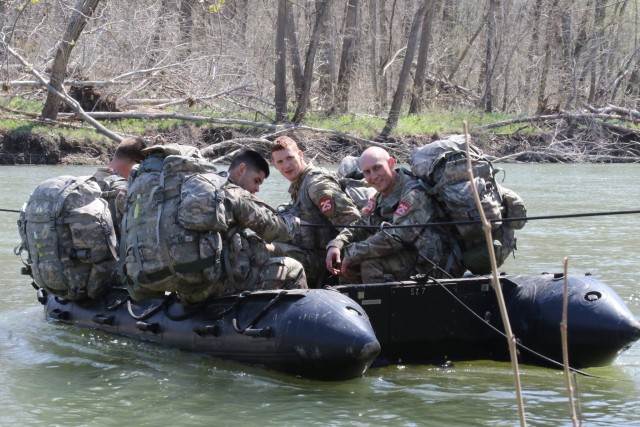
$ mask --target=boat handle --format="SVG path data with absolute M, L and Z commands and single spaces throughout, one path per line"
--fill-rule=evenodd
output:
M 140 330 L 146 332 L 150 332 L 155 334 L 159 333 L 160 329 L 160 325 L 157 323 L 151 323 L 142 321 L 138 321 L 137 323 L 136 321 L 136 327 Z
M 268 327 L 260 328 L 261 329 L 255 328 L 248 328 L 243 331 L 243 334 L 248 336 L 257 337 L 269 337 L 271 333 L 271 328 L 269 325 Z
M 93 322 L 102 325 L 106 325 L 113 326 L 115 322 L 115 317 L 114 315 L 106 316 L 103 314 L 97 314 L 99 315 L 95 315 L 92 319 Z

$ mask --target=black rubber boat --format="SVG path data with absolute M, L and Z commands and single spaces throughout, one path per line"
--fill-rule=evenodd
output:
M 442 363 L 447 361 L 485 359 L 508 360 L 509 354 L 497 300 L 487 276 L 437 281 L 405 282 L 336 287 L 341 292 L 357 301 L 367 312 L 382 348 L 379 361 L 383 363 L 412 362 Z M 608 365 L 622 352 L 640 338 L 640 324 L 617 294 L 610 287 L 590 276 L 568 276 L 568 347 L 571 367 L 579 368 Z M 500 279 L 509 314 L 511 326 L 519 344 L 520 361 L 532 364 L 558 366 L 557 361 L 562 361 L 560 326 L 562 315 L 563 275 L 544 274 L 539 276 L 527 275 L 501 276 Z
M 488 277 L 470 277 L 461 279 L 413 281 L 351 286 L 337 286 L 332 289 L 299 291 L 263 291 L 220 299 L 187 311 L 171 297 L 144 303 L 132 303 L 124 290 L 115 289 L 101 301 L 72 302 L 62 301 L 52 296 L 40 296 L 47 317 L 83 327 L 97 329 L 163 345 L 259 365 L 302 376 L 321 379 L 346 379 L 360 376 L 379 354 L 375 365 L 394 363 L 441 363 L 449 361 L 482 359 L 509 360 L 508 348 L 496 298 Z M 590 276 L 569 276 L 568 281 L 568 341 L 571 366 L 577 368 L 606 365 L 640 338 L 640 325 L 620 298 L 610 287 Z M 500 276 L 513 331 L 518 341 L 521 361 L 532 364 L 556 366 L 561 359 L 560 325 L 562 309 L 562 275 L 539 275 Z
M 39 301 L 45 305 L 45 317 L 87 328 L 98 329 L 111 333 L 222 358 L 260 365 L 295 375 L 326 380 L 339 380 L 360 377 L 379 354 L 380 347 L 367 316 L 361 307 L 347 296 L 332 290 L 320 290 L 262 291 L 218 299 L 199 307 L 184 307 L 171 296 L 143 303 L 133 303 L 124 289 L 114 289 L 101 300 L 87 300 L 79 302 L 65 301 L 39 291 Z

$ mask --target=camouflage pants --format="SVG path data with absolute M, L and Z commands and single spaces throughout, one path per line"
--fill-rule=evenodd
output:
M 270 259 L 266 266 L 262 267 L 261 274 L 254 288 L 245 290 L 272 289 L 308 289 L 307 281 L 304 269 L 301 263 L 292 258 L 286 257 L 276 257 Z
M 455 258 L 451 259 L 454 265 L 446 268 L 442 265 L 438 268 L 434 268 L 433 264 L 418 256 L 416 252 L 412 250 L 404 250 L 394 255 L 367 259 L 360 266 L 360 282 L 365 284 L 370 283 L 378 283 L 396 281 L 409 280 L 411 276 L 418 274 L 427 274 L 432 277 L 439 278 L 443 278 L 448 277 L 452 270 L 458 272 L 459 268 Z
M 284 256 L 292 258 L 297 261 L 303 266 L 305 274 L 306 274 L 307 282 L 311 288 L 315 288 L 322 287 L 322 281 L 328 274 L 325 265 L 325 261 L 326 251 L 316 251 L 302 248 L 286 243 L 273 243 L 275 250 L 273 254 L 280 257 Z
M 364 261 L 360 264 L 361 283 L 379 283 L 393 281 L 408 280 L 410 276 L 416 274 L 417 254 L 413 251 L 406 250 L 390 256 L 371 258 Z
M 252 272 L 247 276 L 247 280 L 234 282 L 227 281 L 212 286 L 204 290 L 194 290 L 194 292 L 184 289 L 178 292 L 181 300 L 187 303 L 198 303 L 208 298 L 217 297 L 222 297 L 246 291 L 266 290 L 277 289 L 307 289 L 307 283 L 305 273 L 301 264 L 292 258 L 284 257 L 275 257 L 269 259 L 265 265 L 259 267 L 254 265 Z

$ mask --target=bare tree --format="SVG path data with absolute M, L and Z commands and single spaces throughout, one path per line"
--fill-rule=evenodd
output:
M 420 114 L 422 107 L 422 101 L 424 85 L 427 69 L 429 47 L 431 40 L 432 25 L 435 12 L 435 6 L 436 0 L 428 0 L 428 6 L 424 16 L 424 21 L 422 24 L 422 29 L 419 48 L 413 88 L 409 110 L 409 114 Z
M 274 84 L 275 92 L 275 109 L 276 115 L 275 119 L 276 123 L 282 122 L 287 116 L 286 70 L 286 35 L 287 31 L 286 26 L 286 16 L 288 5 L 288 0 L 278 0 L 275 49 L 276 56 Z
M 61 40 L 56 47 L 55 54 L 51 68 L 50 79 L 50 85 L 58 91 L 60 91 L 67 74 L 67 67 L 71 53 L 88 20 L 94 12 L 101 0 L 78 0 L 75 6 L 71 19 Z M 56 120 L 60 107 L 60 99 L 55 93 L 50 91 L 47 96 L 41 115 L 42 119 Z
M 293 13 L 293 9 L 290 4 L 287 8 L 287 40 L 288 52 L 292 67 L 292 74 L 295 90 L 296 98 L 299 98 L 302 91 L 304 77 L 296 31 L 295 19 Z
M 193 23 L 193 10 L 194 0 L 180 0 L 179 17 L 180 44 L 183 46 L 181 58 L 187 58 L 191 53 L 191 46 Z
M 326 19 L 321 22 L 319 32 L 320 39 L 318 50 L 319 63 L 317 72 L 318 78 L 318 94 L 320 107 L 324 110 L 330 110 L 334 104 L 335 84 L 335 59 L 334 36 L 334 19 L 330 12 Z M 317 15 L 325 5 L 325 0 L 315 0 Z
M 353 71 L 356 41 L 357 41 L 359 22 L 359 14 L 360 4 L 359 0 L 347 0 L 347 10 L 346 14 L 344 36 L 337 85 L 335 105 L 335 111 L 339 113 L 347 113 L 349 105 L 349 93 Z
M 488 113 L 493 112 L 493 95 L 492 91 L 493 75 L 495 60 L 496 32 L 496 17 L 495 17 L 498 0 L 488 0 L 487 39 L 486 47 L 485 68 L 484 76 L 485 76 L 483 101 L 484 111 Z
M 303 79 L 298 101 L 297 109 L 293 119 L 294 123 L 299 124 L 303 119 L 306 113 L 312 82 L 315 57 L 317 49 L 319 44 L 322 27 L 328 16 L 332 4 L 332 0 L 324 0 L 320 8 L 317 12 L 315 25 L 312 34 L 306 56 Z
M 411 67 L 415 53 L 419 31 L 426 11 L 428 0 L 423 0 L 415 14 L 412 22 L 404 60 L 401 72 L 398 80 L 398 84 L 385 126 L 378 136 L 379 140 L 386 140 L 391 132 L 397 125 L 407 82 L 410 74 Z

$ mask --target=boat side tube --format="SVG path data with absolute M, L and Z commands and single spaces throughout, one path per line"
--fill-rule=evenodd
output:
M 324 380 L 340 380 L 362 376 L 380 352 L 380 347 L 365 311 L 350 298 L 331 290 L 307 290 L 261 291 L 213 300 L 200 307 L 185 307 L 171 296 L 161 299 L 137 303 L 131 301 L 124 290 L 114 288 L 103 300 L 74 302 L 60 300 L 50 295 L 42 296 L 46 317 L 85 328 L 90 328 L 190 351 L 207 354 L 216 357 L 260 365 L 295 375 Z

